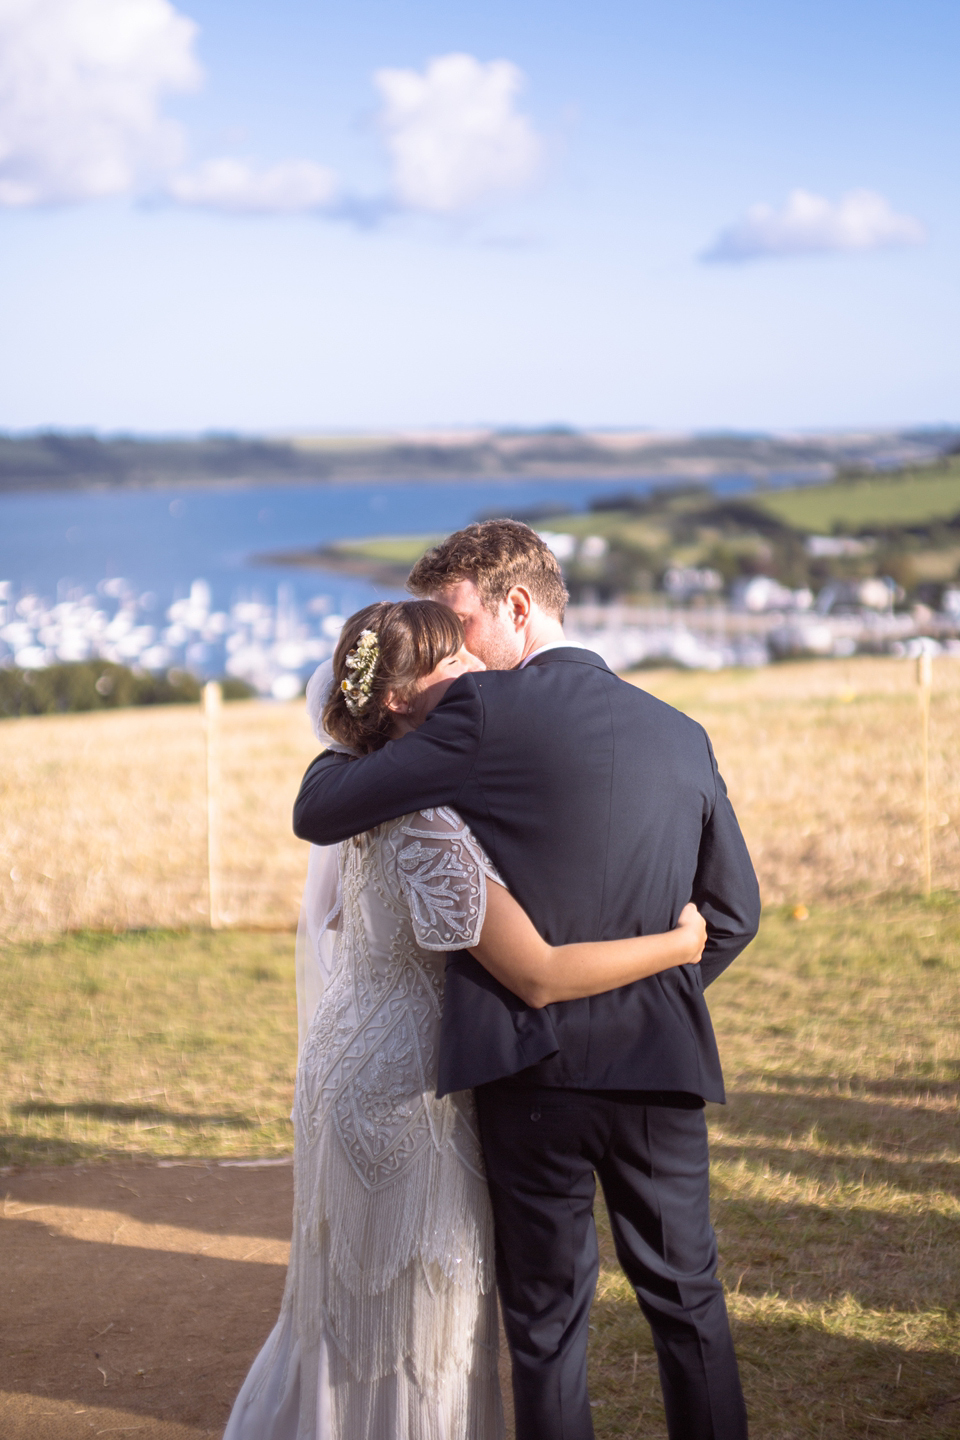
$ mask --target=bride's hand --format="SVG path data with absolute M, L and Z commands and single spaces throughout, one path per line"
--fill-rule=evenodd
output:
M 678 920 L 676 929 L 685 932 L 684 938 L 689 942 L 691 950 L 690 957 L 682 963 L 699 963 L 707 938 L 707 931 L 705 921 L 696 906 L 691 902 L 685 905 L 681 911 Z

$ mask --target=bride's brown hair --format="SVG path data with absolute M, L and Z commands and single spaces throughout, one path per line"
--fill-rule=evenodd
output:
M 334 688 L 321 717 L 326 732 L 339 742 L 365 754 L 382 747 L 390 739 L 396 715 L 385 704 L 391 692 L 401 699 L 411 699 L 417 680 L 429 675 L 443 659 L 456 654 L 464 643 L 464 630 L 458 617 L 446 606 L 431 600 L 409 600 L 398 602 L 377 602 L 352 615 L 344 625 L 333 658 Z M 340 684 L 350 676 L 346 662 L 364 630 L 372 631 L 377 637 L 379 651 L 370 684 L 369 698 L 356 716 L 349 709 Z

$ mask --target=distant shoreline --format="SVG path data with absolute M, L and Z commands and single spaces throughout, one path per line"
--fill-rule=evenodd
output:
M 742 478 L 762 485 L 773 480 L 794 484 L 827 483 L 835 477 L 835 467 L 824 465 L 806 473 L 718 464 L 714 467 L 692 467 L 679 465 L 673 470 L 586 466 L 581 467 L 553 465 L 519 467 L 510 471 L 491 471 L 430 468 L 429 473 L 417 468 L 389 470 L 372 468 L 368 471 L 354 469 L 314 475 L 280 473 L 240 474 L 229 476 L 157 474 L 152 476 L 96 477 L 82 476 L 9 479 L 0 474 L 0 495 L 84 492 L 104 494 L 120 491 L 245 489 L 260 486 L 287 485 L 308 489 L 336 485 L 451 484 L 456 482 L 510 485 L 525 481 L 562 483 L 609 482 L 614 485 L 661 485 L 667 487 L 698 484 L 707 485 L 720 478 Z
M 474 432 L 461 436 L 441 432 L 407 435 L 276 440 L 218 436 L 166 440 L 125 436 L 110 437 L 52 432 L 23 435 L 0 434 L 0 495 L 19 493 L 239 487 L 282 484 L 315 487 L 333 484 L 556 482 L 608 481 L 612 484 L 706 484 L 728 475 L 759 482 L 819 483 L 849 469 L 877 470 L 927 464 L 958 446 L 960 431 L 946 427 L 938 431 L 841 432 L 822 435 L 574 431 L 561 429 Z
M 306 489 L 337 485 L 450 484 L 459 482 L 510 485 L 525 481 L 538 481 L 573 484 L 587 482 L 668 486 L 701 483 L 736 474 L 762 483 L 770 477 L 766 471 L 753 474 L 725 469 L 694 474 L 684 469 L 675 472 L 623 470 L 601 471 L 594 467 L 580 470 L 552 468 L 488 473 L 458 470 L 422 472 L 418 471 L 388 473 L 383 471 L 333 473 L 321 476 L 275 474 L 216 477 L 201 474 L 193 477 L 165 476 L 112 479 L 83 477 L 9 482 L 0 476 L 0 496 L 45 493 L 115 493 L 119 491 L 248 489 L 260 486 L 287 485 Z M 801 479 L 796 483 L 826 483 L 833 475 L 824 472 L 823 477 Z

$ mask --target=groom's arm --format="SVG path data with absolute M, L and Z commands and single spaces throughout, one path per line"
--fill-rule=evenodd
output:
M 717 978 L 747 946 L 757 933 L 761 908 L 757 880 L 747 848 L 708 740 L 708 747 L 716 785 L 716 802 L 702 832 L 698 864 L 692 897 L 707 925 L 708 937 L 699 968 L 705 987 Z
M 332 844 L 412 811 L 444 805 L 453 805 L 473 767 L 483 726 L 482 704 L 471 674 L 458 678 L 420 729 L 357 760 L 331 751 L 321 755 L 306 771 L 293 811 L 293 831 L 299 838 L 323 845 Z

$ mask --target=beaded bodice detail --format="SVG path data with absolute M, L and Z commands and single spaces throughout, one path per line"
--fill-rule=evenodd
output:
M 496 875 L 481 848 L 455 812 L 446 808 L 419 812 L 341 846 L 341 907 L 333 973 L 310 1027 L 302 1055 L 297 1096 L 297 1119 L 308 1141 L 315 1141 L 324 1125 L 331 1125 L 359 1181 L 371 1191 L 391 1182 L 426 1149 L 452 1148 L 467 1167 L 483 1174 L 470 1098 L 437 1099 L 435 1093 L 445 953 L 477 942 L 485 913 L 485 877 Z

